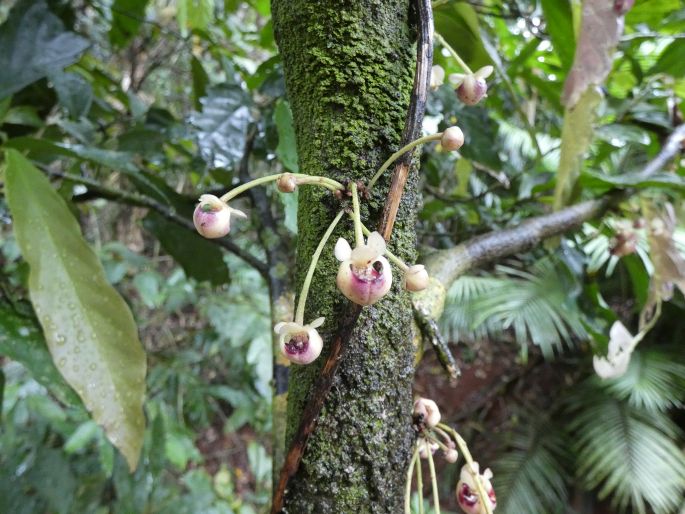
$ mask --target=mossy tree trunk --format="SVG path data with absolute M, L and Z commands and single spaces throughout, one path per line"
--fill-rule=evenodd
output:
M 410 96 L 415 59 L 414 34 L 409 0 L 328 0 L 317 2 L 302 0 L 272 0 L 274 28 L 283 59 L 288 97 L 293 111 L 301 172 L 343 180 L 352 179 L 367 182 L 386 157 L 399 147 Z M 402 290 L 402 275 L 394 267 L 392 292 L 378 303 L 363 310 L 297 474 L 290 481 L 286 497 L 287 513 L 327 513 L 402 512 L 405 471 L 410 457 L 413 363 L 412 312 L 408 294 Z M 312 284 L 304 322 L 323 316 L 327 319 L 320 332 L 329 345 L 347 301 L 336 289 L 335 280 L 338 265 L 332 253 L 336 238 L 345 237 L 354 247 L 352 222 L 345 216 L 323 254 Z M 297 285 L 302 283 L 312 252 L 342 203 L 327 191 L 305 185 L 300 189 Z M 408 262 L 415 259 L 416 171 L 411 173 L 389 247 Z M 310 366 L 290 366 L 287 441 L 291 440 L 298 426 L 302 411 L 327 352 L 327 345 L 321 357 Z M 368 227 L 377 227 L 391 178 L 389 171 L 368 199 L 362 202 L 362 219 Z

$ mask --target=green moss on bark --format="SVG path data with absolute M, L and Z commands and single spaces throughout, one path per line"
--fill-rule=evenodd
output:
M 414 36 L 409 26 L 409 0 L 323 1 L 273 0 L 274 29 L 284 62 L 288 95 L 293 112 L 301 170 L 307 174 L 325 175 L 339 180 L 354 179 L 368 181 L 384 159 L 399 147 L 410 95 L 414 64 Z M 290 481 L 285 510 L 292 513 L 329 513 L 400 512 L 412 434 L 410 425 L 411 385 L 413 376 L 412 313 L 408 295 L 401 290 L 402 275 L 395 269 L 392 293 L 375 305 L 364 309 L 297 475 Z M 352 243 L 353 233 L 350 219 L 343 220 L 323 254 L 312 284 L 305 322 L 324 315 L 326 322 L 320 331 L 328 343 L 334 331 L 346 300 L 335 288 L 336 263 L 332 248 L 337 237 L 345 237 Z M 328 192 L 307 186 L 300 191 L 297 284 L 301 284 L 314 248 L 341 204 Z M 409 262 L 415 258 L 416 173 L 411 174 L 390 247 Z M 301 413 L 328 348 L 313 366 L 291 366 L 288 412 L 287 440 L 291 439 L 298 426 Z M 372 198 L 363 202 L 362 215 L 368 227 L 377 226 L 389 183 L 390 173 L 375 188 Z

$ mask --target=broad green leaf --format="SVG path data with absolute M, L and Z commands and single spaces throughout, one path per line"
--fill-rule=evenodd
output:
M 89 82 L 81 75 L 77 73 L 59 73 L 50 74 L 50 79 L 53 84 L 58 96 L 59 103 L 67 110 L 72 118 L 77 119 L 88 114 L 93 100 L 93 91 Z
M 65 30 L 62 21 L 49 10 L 47 3 L 43 0 L 20 0 L 14 7 L 5 23 L 0 28 L 0 82 L 0 99 L 5 97 L 40 79 L 77 61 L 90 44 L 84 38 Z
M 632 173 L 621 175 L 607 175 L 590 171 L 586 171 L 581 176 L 580 182 L 584 188 L 592 189 L 597 192 L 602 193 L 614 188 L 622 188 L 633 187 L 641 189 L 655 187 L 673 191 L 677 190 L 682 192 L 685 191 L 685 177 L 679 175 L 674 173 L 660 172 L 646 176 L 640 173 Z
M 133 37 L 135 37 L 142 23 L 145 19 L 146 8 L 149 0 L 115 0 L 111 6 L 112 20 L 111 27 L 108 35 L 110 43 L 115 47 L 120 48 L 126 46 Z
M 208 91 L 208 95 L 200 100 L 203 106 L 201 113 L 195 113 L 191 118 L 191 123 L 196 129 L 199 147 L 202 156 L 209 166 L 219 168 L 231 168 L 242 158 L 248 125 L 251 119 L 249 108 L 249 98 L 239 85 L 225 85 Z
M 44 331 L 50 352 L 60 372 L 81 398 L 96 422 L 103 426 L 108 437 L 123 454 L 132 470 L 136 468 L 142 444 L 145 422 L 142 407 L 144 397 L 146 360 L 132 314 L 119 294 L 107 283 L 103 269 L 95 254 L 82 237 L 79 227 L 62 197 L 57 194 L 43 174 L 15 150 L 6 150 L 6 192 L 17 240 L 23 255 L 30 267 L 29 290 L 32 302 Z
M 454 48 L 469 66 L 474 70 L 491 63 L 481 40 L 478 17 L 474 9 L 466 3 L 458 2 L 444 4 L 436 8 L 434 12 L 435 30 L 444 37 L 448 44 Z
M 565 70 L 569 69 L 573 61 L 575 46 L 575 36 L 573 26 L 573 17 L 569 0 L 543 0 L 541 2 L 547 30 L 552 40 L 554 48 Z
M 592 139 L 593 123 L 595 116 L 595 110 L 601 99 L 601 95 L 593 87 L 586 90 L 573 108 L 567 108 L 565 112 L 564 121 L 562 129 L 562 140 L 559 167 L 557 174 L 554 199 L 554 208 L 557 210 L 567 204 L 571 198 L 587 150 Z
M 675 78 L 682 78 L 685 74 L 685 39 L 676 39 L 664 50 L 656 63 L 649 71 L 650 74 L 665 73 Z
M 64 382 L 51 358 L 37 322 L 34 318 L 28 318 L 15 311 L 10 305 L 4 302 L 0 302 L 0 354 L 21 363 L 31 374 L 34 379 L 44 386 L 62 402 L 72 404 L 78 401 L 73 392 Z
M 278 145 L 276 149 L 276 153 L 283 165 L 289 170 L 295 173 L 299 173 L 298 159 L 292 114 L 288 103 L 279 98 L 274 114 L 274 119 L 277 127 L 278 135 Z

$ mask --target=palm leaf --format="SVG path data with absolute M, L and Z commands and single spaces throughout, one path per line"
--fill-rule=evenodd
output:
M 589 489 L 596 489 L 600 499 L 610 496 L 613 505 L 621 513 L 631 508 L 641 514 L 648 512 L 648 505 L 657 514 L 666 514 L 676 511 L 685 488 L 685 455 L 678 445 L 679 430 L 666 414 L 658 411 L 647 411 L 610 396 L 594 377 L 590 381 L 576 388 L 570 400 L 568 413 L 571 420 L 567 426 L 575 441 L 574 450 L 577 456 L 577 473 L 582 484 Z
M 645 350 L 634 352 L 631 358 L 630 366 L 625 374 L 615 379 L 606 381 L 606 389 L 618 399 L 626 399 L 632 406 L 650 411 L 659 411 L 664 412 L 673 407 L 680 407 L 685 397 L 685 364 L 677 361 L 677 356 L 659 350 Z
M 552 357 L 555 351 L 560 352 L 564 345 L 572 346 L 575 339 L 585 339 L 587 334 L 581 321 L 582 317 L 575 300 L 580 288 L 566 268 L 546 258 L 535 263 L 529 272 L 524 272 L 508 267 L 498 266 L 499 276 L 483 277 L 464 276 L 457 280 L 449 290 L 442 322 L 443 330 L 454 340 L 476 340 L 484 338 L 497 338 L 510 329 L 523 352 L 529 342 L 539 346 L 546 358 Z
M 498 514 L 547 514 L 564 512 L 567 501 L 566 473 L 562 462 L 568 458 L 564 431 L 545 422 L 536 422 L 532 415 L 513 432 L 509 450 L 494 463 L 494 484 L 498 499 Z

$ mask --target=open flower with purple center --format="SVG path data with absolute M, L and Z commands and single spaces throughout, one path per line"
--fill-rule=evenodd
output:
M 479 466 L 477 462 L 473 462 L 473 467 L 476 474 L 472 473 L 470 466 L 466 464 L 462 467 L 459 480 L 456 491 L 458 504 L 466 514 L 486 514 L 486 507 L 481 503 L 476 482 L 476 477 L 480 482 L 486 494 L 490 509 L 494 510 L 497 504 L 496 497 L 491 481 L 493 474 L 488 467 L 481 475 L 479 472 Z
M 233 208 L 216 196 L 209 194 L 204 194 L 199 197 L 199 202 L 195 209 L 193 216 L 193 220 L 195 227 L 199 234 L 206 238 L 210 239 L 223 237 L 230 232 L 230 228 L 231 216 L 246 218 L 247 216 L 244 212 Z
M 390 289 L 392 281 L 392 272 L 388 261 L 383 255 L 386 249 L 386 242 L 378 232 L 373 232 L 368 237 L 366 244 L 359 245 L 353 251 L 346 239 L 340 238 L 337 242 L 335 248 L 335 256 L 341 262 L 337 276 L 336 282 L 339 289 L 347 298 L 359 305 L 371 305 L 384 296 Z
M 316 329 L 324 323 L 325 319 L 322 317 L 316 319 L 306 326 L 295 322 L 281 322 L 275 325 L 274 330 L 279 336 L 279 344 L 281 352 L 289 361 L 299 364 L 308 364 L 315 360 L 321 353 L 323 345 L 323 341 Z

